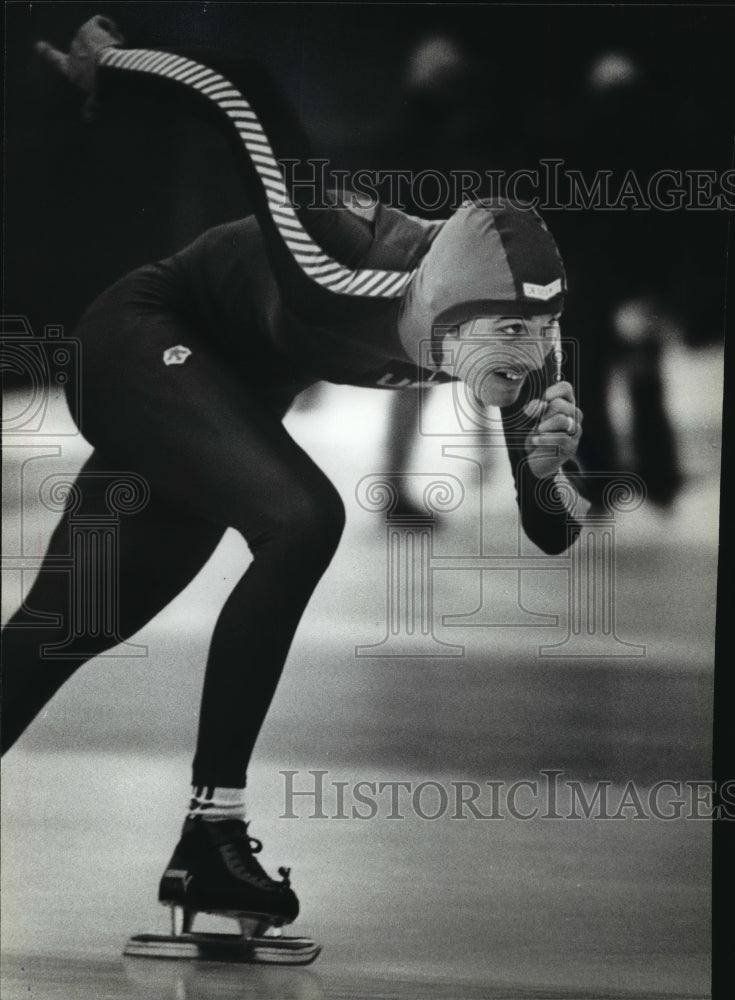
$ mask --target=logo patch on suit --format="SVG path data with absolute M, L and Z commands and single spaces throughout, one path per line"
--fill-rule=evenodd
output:
M 183 364 L 192 353 L 190 349 L 182 345 L 178 345 L 164 350 L 163 359 L 165 365 Z
M 561 292 L 561 279 L 557 279 L 544 286 L 527 282 L 523 282 L 523 292 L 526 297 L 547 301 L 557 294 Z

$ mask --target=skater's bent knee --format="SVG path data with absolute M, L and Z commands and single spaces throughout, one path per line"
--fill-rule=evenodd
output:
M 307 556 L 318 562 L 329 561 L 337 548 L 345 526 L 345 508 L 340 496 L 331 484 L 309 489 L 300 484 L 297 488 L 285 491 L 281 499 L 268 512 L 265 519 L 266 528 L 249 541 L 254 552 L 265 544 L 275 545 L 299 557 Z
M 287 519 L 286 524 L 282 524 L 282 531 L 298 549 L 305 547 L 311 550 L 315 548 L 331 557 L 339 542 L 345 525 L 345 511 L 343 503 L 338 493 L 330 484 L 329 488 L 309 491 L 301 490 L 292 496 L 286 513 Z

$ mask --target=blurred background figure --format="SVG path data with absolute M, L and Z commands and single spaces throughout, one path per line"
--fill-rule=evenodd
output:
M 456 38 L 440 31 L 419 39 L 409 48 L 404 61 L 392 132 L 385 141 L 381 153 L 384 168 L 409 170 L 414 182 L 405 187 L 408 210 L 427 217 L 446 218 L 451 212 L 455 192 L 451 177 L 461 172 L 473 170 L 480 173 L 494 167 L 507 167 L 510 159 L 506 149 L 510 131 L 505 110 L 498 100 L 498 69 L 493 58 L 479 58 Z M 422 173 L 438 178 L 421 181 Z
M 681 483 L 675 439 L 667 409 L 661 372 L 661 352 L 680 326 L 673 299 L 671 279 L 675 249 L 665 229 L 651 224 L 651 211 L 633 208 L 634 195 L 615 210 L 581 204 L 546 218 L 560 243 L 568 273 L 571 293 L 563 322 L 563 334 L 579 342 L 579 390 L 585 421 L 580 455 L 587 470 L 611 474 L 623 468 L 636 472 L 645 480 L 648 497 L 663 508 L 673 503 Z M 588 188 L 603 171 L 609 173 L 611 197 L 617 198 L 625 177 L 635 176 L 645 192 L 647 178 L 676 152 L 677 134 L 671 116 L 640 63 L 626 52 L 606 52 L 591 60 L 577 93 L 563 111 L 559 129 L 565 168 L 579 170 Z M 613 372 L 618 383 L 619 418 L 615 420 L 609 404 Z
M 624 301 L 613 314 L 613 328 L 616 339 L 617 361 L 612 367 L 613 380 L 617 376 L 618 400 L 622 418 L 616 421 L 614 407 L 615 395 L 608 391 L 607 399 L 616 433 L 615 459 L 618 467 L 637 473 L 646 484 L 648 498 L 661 507 L 669 507 L 675 499 L 683 481 L 679 466 L 677 442 L 668 409 L 662 366 L 662 356 L 666 346 L 681 338 L 681 331 L 674 319 L 656 311 L 654 305 L 646 299 Z
M 402 119 L 400 124 L 399 141 L 403 147 L 404 160 L 411 160 L 417 171 L 424 169 L 445 170 L 451 169 L 453 152 L 458 153 L 461 159 L 469 154 L 480 120 L 478 103 L 472 83 L 473 71 L 468 59 L 460 44 L 447 35 L 435 35 L 416 43 L 408 55 L 403 72 Z

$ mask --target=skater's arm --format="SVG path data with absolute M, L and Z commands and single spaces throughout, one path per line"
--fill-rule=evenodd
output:
M 565 551 L 574 541 L 580 528 L 580 520 L 591 508 L 585 496 L 584 479 L 576 454 L 581 428 L 582 416 L 575 403 L 572 387 L 567 382 L 555 382 L 550 379 L 551 369 L 548 365 L 543 374 L 544 391 L 539 399 L 520 398 L 517 404 L 502 411 L 503 427 L 509 454 L 523 530 L 529 539 L 549 555 Z
M 206 118 L 226 136 L 237 159 L 250 205 L 258 219 L 274 274 L 289 304 L 314 315 L 325 308 L 329 317 L 337 299 L 381 300 L 399 297 L 411 279 L 418 255 L 415 251 L 424 228 L 418 220 L 406 220 L 407 236 L 402 245 L 380 238 L 380 231 L 392 232 L 394 221 L 388 212 L 378 206 L 373 214 L 328 205 L 331 200 L 322 190 L 321 168 L 307 162 L 312 157 L 308 137 L 283 91 L 261 64 L 250 58 L 203 49 L 123 49 L 118 31 L 88 44 L 79 60 L 79 37 L 95 22 L 106 21 L 97 17 L 82 27 L 67 57 L 41 42 L 38 50 L 88 93 L 94 87 L 95 99 L 101 103 L 119 93 L 124 98 L 135 92 L 164 105 L 183 103 L 190 112 Z M 90 66 L 96 62 L 94 77 L 90 82 Z M 307 175 L 309 183 L 298 185 Z

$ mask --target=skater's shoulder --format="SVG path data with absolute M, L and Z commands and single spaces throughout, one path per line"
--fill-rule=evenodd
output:
M 260 229 L 256 217 L 251 214 L 213 226 L 206 230 L 200 235 L 199 240 L 205 240 L 213 243 L 228 242 L 235 246 L 242 241 L 256 242 L 260 240 Z
M 262 236 L 255 215 L 247 216 L 213 226 L 207 229 L 180 250 L 177 256 L 182 257 L 209 256 L 213 253 L 223 253 L 228 255 L 233 253 L 240 253 L 244 250 L 249 254 L 255 252 L 262 243 Z

